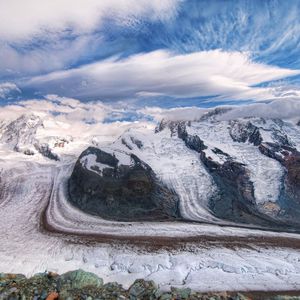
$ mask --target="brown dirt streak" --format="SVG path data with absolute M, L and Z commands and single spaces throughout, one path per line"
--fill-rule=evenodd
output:
M 243 237 L 223 236 L 200 235 L 196 236 L 176 237 L 152 236 L 126 236 L 106 234 L 101 233 L 97 234 L 73 233 L 64 232 L 54 227 L 48 223 L 46 212 L 48 208 L 49 202 L 41 214 L 40 223 L 40 229 L 46 232 L 70 237 L 74 239 L 72 242 L 90 244 L 99 243 L 106 244 L 117 243 L 144 247 L 156 250 L 165 248 L 170 249 L 177 249 L 181 247 L 185 247 L 187 244 L 191 244 L 206 247 L 213 247 L 221 246 L 229 248 L 249 248 L 257 246 L 266 247 L 276 247 L 285 248 L 300 249 L 300 239 L 295 238 L 283 237 L 278 238 L 274 237 L 252 236 Z

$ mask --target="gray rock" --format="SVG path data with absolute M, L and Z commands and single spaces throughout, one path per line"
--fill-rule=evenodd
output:
M 129 295 L 131 300 L 143 299 L 147 300 L 156 299 L 157 297 L 156 292 L 158 291 L 157 287 L 153 281 L 147 281 L 140 279 L 138 281 L 137 279 L 129 289 Z
M 96 275 L 92 273 L 83 271 L 84 270 L 78 269 L 80 270 L 72 271 L 68 272 L 61 275 L 58 279 L 58 286 L 59 290 L 78 289 L 82 289 L 91 286 L 98 288 L 102 287 L 103 283 L 103 282 L 102 278 L 101 278 Z
M 131 165 L 119 164 L 118 160 L 114 155 L 93 147 L 90 147 L 80 155 L 69 180 L 69 199 L 72 204 L 86 212 L 106 218 L 121 221 L 132 221 L 145 220 L 149 221 L 166 220 L 180 218 L 178 206 L 179 204 L 179 199 L 175 192 L 169 189 L 159 181 L 152 169 L 145 163 L 136 156 L 132 154 L 127 154 L 132 163 Z M 83 162 L 88 159 L 89 155 L 96 155 L 96 162 L 106 166 L 100 170 L 97 169 L 97 165 L 87 168 Z

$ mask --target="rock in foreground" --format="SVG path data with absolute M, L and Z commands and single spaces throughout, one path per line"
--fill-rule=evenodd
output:
M 80 270 L 76 270 L 60 275 L 51 272 L 39 273 L 30 278 L 26 278 L 24 275 L 16 274 L 6 274 L 0 273 L 0 300 L 32 300 L 30 299 L 38 300 L 92 300 L 100 299 L 105 300 L 110 299 L 127 300 L 167 300 L 176 299 L 180 300 L 187 299 L 208 299 L 222 300 L 229 299 L 236 300 L 259 299 L 295 299 L 300 299 L 300 293 L 288 293 L 288 295 L 281 295 L 269 292 L 259 292 L 240 294 L 242 293 L 229 293 L 225 292 L 219 293 L 206 293 L 194 292 L 187 288 L 181 289 L 173 288 L 168 292 L 164 292 L 160 291 L 153 281 L 147 281 L 140 279 L 135 281 L 127 291 L 122 286 L 115 282 L 111 283 L 103 284 L 103 280 L 94 274 Z

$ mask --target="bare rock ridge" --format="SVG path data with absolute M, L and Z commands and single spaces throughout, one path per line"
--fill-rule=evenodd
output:
M 133 154 L 129 155 L 123 154 L 130 164 L 121 163 L 116 156 L 114 152 L 108 153 L 98 148 L 90 147 L 80 155 L 69 182 L 69 196 L 72 203 L 84 211 L 101 217 L 107 219 L 115 219 L 121 221 L 156 220 L 162 220 L 177 219 L 180 217 L 178 207 L 178 198 L 176 194 L 161 183 L 156 176 L 150 167 Z M 93 160 L 94 165 L 91 165 L 91 160 Z

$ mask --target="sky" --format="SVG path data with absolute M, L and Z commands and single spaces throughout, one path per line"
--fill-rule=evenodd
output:
M 121 110 L 124 119 L 137 119 L 140 112 L 179 108 L 196 107 L 204 109 L 221 105 L 233 105 L 237 106 L 263 104 L 286 100 L 293 103 L 300 97 L 300 0 L 151 0 L 44 0 L 0 0 L 0 105 L 10 105 L 26 101 L 48 101 L 54 97 L 58 99 L 75 99 L 81 103 L 105 105 L 116 109 L 115 116 Z

